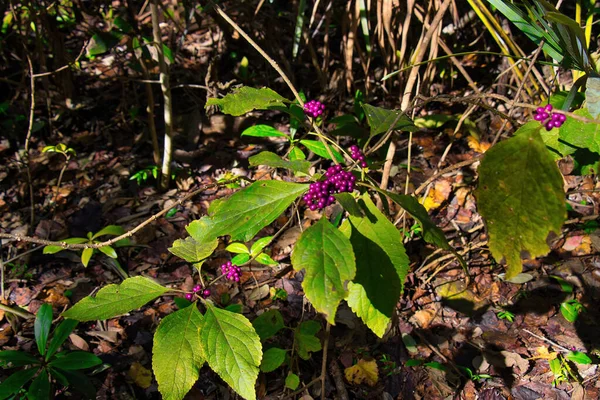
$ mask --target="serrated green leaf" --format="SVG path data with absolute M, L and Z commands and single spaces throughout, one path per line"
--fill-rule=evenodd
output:
M 109 225 L 99 231 L 92 236 L 92 239 L 95 239 L 101 236 L 107 235 L 118 236 L 122 235 L 126 232 L 125 231 L 121 226 L 113 225 Z
M 272 106 L 284 106 L 288 100 L 284 98 L 269 88 L 264 88 L 258 89 L 245 86 L 235 90 L 224 97 L 219 99 L 215 98 L 208 99 L 206 103 L 206 107 L 213 105 L 219 106 L 222 112 L 234 116 L 241 116 L 255 109 L 262 110 L 267 109 Z
M 281 366 L 284 362 L 286 357 L 286 350 L 279 348 L 274 347 L 270 348 L 264 352 L 260 368 L 261 371 L 266 373 L 271 372 L 275 370 Z
M 411 215 L 414 219 L 418 221 L 423 230 L 423 237 L 427 242 L 435 245 L 443 249 L 448 250 L 451 248 L 447 240 L 443 231 L 433 223 L 425 207 L 414 197 L 406 195 L 401 195 L 384 190 L 378 189 L 376 190 L 385 195 Z
M 595 153 L 600 153 L 600 124 L 593 123 L 589 123 L 572 118 L 568 118 L 561 127 L 560 132 L 559 139 L 571 146 L 587 149 Z M 582 108 L 574 112 L 575 115 L 581 116 L 586 118 L 593 119 L 591 115 L 587 109 Z
M 48 374 L 46 369 L 42 369 L 38 376 L 34 379 L 30 386 L 28 390 L 27 395 L 28 400 L 50 400 L 50 382 Z
M 591 358 L 585 353 L 576 351 L 571 351 L 564 357 L 568 359 L 569 360 L 575 362 L 579 364 L 591 364 L 592 362 Z
M 401 113 L 401 111 L 395 110 L 390 110 L 383 108 L 373 106 L 363 103 L 362 106 L 365 112 L 370 129 L 370 138 L 386 132 L 391 128 L 394 121 L 398 118 L 398 120 L 392 129 L 394 130 L 409 131 L 416 131 L 417 129 L 411 119 L 404 115 L 398 117 Z
M 288 161 L 283 159 L 276 154 L 268 151 L 264 151 L 260 153 L 249 158 L 250 167 L 251 166 L 265 165 L 274 168 L 282 168 L 290 170 L 294 172 L 300 172 L 304 174 L 308 175 L 308 171 L 311 165 L 309 161 L 302 160 Z
M 265 265 L 278 265 L 279 263 L 271 258 L 268 254 L 264 253 L 262 253 L 258 255 L 255 260 L 259 263 Z
M 259 239 L 255 241 L 252 245 L 250 250 L 250 254 L 253 256 L 257 254 L 263 250 L 271 241 L 273 238 L 273 236 L 268 236 Z
M 262 350 L 260 340 L 251 324 L 244 316 L 217 308 L 211 304 L 207 302 L 207 310 L 204 317 L 204 322 L 200 332 L 202 346 L 207 361 L 210 367 L 241 396 L 248 400 L 255 400 L 257 395 L 254 388 L 262 358 Z
M 351 308 L 377 336 L 382 337 L 390 321 L 403 289 L 403 284 L 409 269 L 409 261 L 404 249 L 401 234 L 389 220 L 380 212 L 366 194 L 358 202 L 366 217 L 350 216 L 348 222 L 344 223 L 340 229 L 349 238 L 356 256 L 356 278 L 348 284 L 349 295 L 346 300 Z
M 187 393 L 198 379 L 200 369 L 205 361 L 203 356 L 199 332 L 201 328 L 203 319 L 195 304 L 168 315 L 162 320 L 155 333 L 153 341 L 152 369 L 159 386 L 159 390 L 165 400 L 179 400 L 184 398 Z
M 84 321 L 103 320 L 127 313 L 132 310 L 140 307 L 159 296 L 169 291 L 169 289 L 162 286 L 150 279 L 140 276 L 126 279 L 119 285 L 113 284 L 106 286 L 99 291 L 95 297 L 88 296 L 81 300 L 68 310 L 61 315 L 65 318 L 70 318 L 81 322 Z
M 238 254 L 242 253 L 246 253 L 246 254 L 250 253 L 246 245 L 242 243 L 238 242 L 235 242 L 228 245 L 225 250 L 234 253 Z
M 272 337 L 285 327 L 284 321 L 282 316 L 280 312 L 276 309 L 272 309 L 263 313 L 256 318 L 252 323 L 255 330 L 261 340 L 265 340 Z
M 37 347 L 39 352 L 42 356 L 46 354 L 46 351 L 48 336 L 51 328 L 53 317 L 52 305 L 45 303 L 38 310 L 34 324 L 34 330 Z
M 76 351 L 65 354 L 67 355 L 59 357 L 58 356 L 47 365 L 65 370 L 76 370 L 88 368 L 98 365 L 102 364 L 102 360 L 93 354 L 88 352 L 82 351 Z
M 16 392 L 30 380 L 34 377 L 38 370 L 38 368 L 29 368 L 31 369 L 22 370 L 15 372 L 11 374 L 5 379 L 0 383 L 0 399 L 5 399 Z
M 66 249 L 61 246 L 57 245 L 47 245 L 49 246 L 45 246 L 43 250 L 43 254 L 54 254 L 61 251 L 65 250 Z M 89 240 L 85 238 L 69 238 L 61 241 L 67 244 L 82 244 L 88 242 Z
M 347 296 L 346 283 L 354 278 L 356 271 L 356 265 L 352 246 L 349 240 L 324 217 L 315 224 L 303 232 L 299 238 L 294 248 L 291 259 L 294 270 L 298 271 L 305 269 L 306 271 L 302 285 L 306 296 L 317 311 L 323 313 L 330 324 L 335 325 L 335 314 L 340 301 Z
M 249 261 L 251 257 L 250 256 L 248 253 L 240 253 L 242 254 L 238 254 L 231 259 L 231 261 L 233 265 L 239 265 L 237 266 L 244 264 Z
M 185 239 L 178 239 L 174 241 L 172 247 L 167 249 L 173 254 L 189 262 L 194 263 L 201 261 L 211 255 L 218 245 L 218 239 L 214 239 L 202 242 L 198 242 L 192 236 Z
M 322 142 L 314 140 L 300 140 L 300 143 L 304 145 L 307 149 L 319 156 L 328 159 L 332 159 L 324 144 Z M 334 158 L 340 163 L 344 161 L 343 157 L 336 149 L 329 145 L 328 146 Z
M 55 330 L 51 341 L 48 347 L 47 353 L 45 359 L 48 360 L 55 354 L 58 349 L 64 342 L 68 337 L 73 330 L 77 325 L 78 321 L 71 319 L 65 319 Z
M 110 246 L 105 246 L 98 248 L 98 250 L 107 256 L 111 258 L 116 259 L 118 258 L 118 256 L 114 248 Z
M 288 137 L 286 134 L 269 125 L 264 125 L 258 124 L 260 125 L 254 125 L 244 130 L 241 134 L 241 136 L 262 137 Z
M 316 321 L 303 321 L 294 331 L 294 343 L 298 354 L 302 359 L 307 360 L 311 358 L 311 352 L 321 351 L 322 347 L 320 340 L 315 336 L 321 328 L 321 325 Z
M 266 181 L 258 181 L 242 190 L 237 192 L 226 200 L 218 203 L 214 208 L 211 204 L 209 211 L 209 216 L 202 218 L 200 224 L 205 227 L 204 234 L 215 237 L 230 235 L 232 240 L 248 242 L 263 228 L 271 223 L 278 217 L 300 196 L 308 189 L 308 185 L 271 180 Z
M 288 388 L 292 390 L 296 390 L 300 384 L 300 380 L 299 376 L 291 372 L 286 376 L 285 383 L 286 388 Z
M 551 156 L 546 149 L 539 133 L 541 126 L 536 122 L 531 122 L 521 127 L 512 138 L 498 144 L 486 152 L 479 168 L 479 183 L 476 195 L 480 212 L 487 224 L 489 235 L 489 248 L 495 259 L 499 261 L 504 258 L 507 264 L 506 280 L 522 272 L 521 252 L 528 252 L 529 259 L 547 254 L 549 250 L 546 240 L 551 232 L 559 233 L 566 216 L 566 210 L 562 176 Z
M 4 351 L 0 351 L 0 361 L 10 362 L 12 367 L 18 367 L 26 365 L 33 365 L 40 364 L 40 360 L 32 356 L 27 353 L 21 351 L 9 350 Z
M 92 256 L 94 250 L 91 248 L 86 248 L 82 250 L 81 261 L 85 268 L 86 267 L 87 267 Z

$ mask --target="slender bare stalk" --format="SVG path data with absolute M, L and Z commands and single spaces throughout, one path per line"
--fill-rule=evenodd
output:
M 26 168 L 29 190 L 30 212 L 30 231 L 34 229 L 35 219 L 35 209 L 32 178 L 29 160 L 29 148 L 33 127 L 35 108 L 35 75 L 33 71 L 33 66 L 30 57 L 27 55 L 27 60 L 29 65 L 31 100 L 29 114 L 28 128 L 26 136 L 24 151 L 24 159 Z
M 145 61 L 141 55 L 138 60 L 139 60 L 144 80 L 147 102 L 148 125 L 150 133 L 153 149 L 153 157 L 155 165 L 160 165 L 161 161 L 160 150 L 158 142 L 158 137 L 156 128 L 155 113 L 154 111 L 155 107 L 155 102 L 150 75 Z

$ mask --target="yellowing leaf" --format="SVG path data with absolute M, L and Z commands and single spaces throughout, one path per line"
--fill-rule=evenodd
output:
M 133 380 L 135 384 L 144 389 L 147 389 L 151 385 L 152 381 L 152 374 L 150 370 L 145 368 L 138 362 L 134 362 L 131 366 L 128 372 L 128 376 Z
M 426 209 L 428 211 L 438 208 L 443 202 L 447 200 L 451 192 L 452 187 L 450 183 L 444 179 L 440 181 L 436 182 L 434 187 L 430 189 L 429 193 L 423 202 L 423 205 Z
M 558 354 L 557 352 L 549 352 L 547 347 L 543 346 L 541 346 L 536 349 L 536 353 L 537 355 L 530 358 L 532 360 L 537 359 L 552 360 L 557 358 Z
M 378 367 L 376 361 L 367 361 L 360 359 L 357 364 L 351 367 L 345 369 L 345 376 L 347 381 L 352 384 L 362 384 L 363 382 L 370 386 L 376 386 L 378 379 Z
M 479 141 L 476 137 L 472 136 L 468 136 L 467 139 L 468 146 L 476 152 L 480 153 L 484 153 L 490 148 L 491 144 L 487 142 L 483 142 Z

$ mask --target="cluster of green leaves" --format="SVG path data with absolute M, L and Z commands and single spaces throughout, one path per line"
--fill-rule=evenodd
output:
M 28 382 L 32 381 L 25 393 L 27 398 L 41 400 L 54 398 L 52 388 L 52 380 L 65 387 L 72 387 L 89 399 L 94 399 L 96 394 L 93 385 L 85 374 L 78 371 L 102 364 L 102 360 L 92 353 L 81 351 L 59 351 L 65 341 L 79 322 L 72 319 L 66 319 L 60 323 L 50 335 L 53 318 L 52 307 L 48 304 L 43 304 L 38 311 L 34 325 L 35 339 L 39 355 L 37 357 L 25 352 L 12 350 L 0 351 L 0 360 L 3 368 L 14 368 L 23 367 L 23 369 L 13 373 L 0 384 L 0 398 L 5 399 L 19 392 Z
M 158 179 L 158 175 L 160 171 L 161 167 L 156 165 L 151 165 L 139 170 L 133 174 L 130 178 L 130 180 L 135 180 L 138 185 L 140 186 L 146 182 L 151 176 L 156 180 Z M 177 175 L 177 169 L 173 169 L 171 173 L 171 180 L 175 180 Z
M 60 154 L 64 156 L 66 160 L 70 159 L 71 156 L 75 156 L 77 152 L 73 149 L 62 143 L 60 143 L 56 145 L 51 145 L 45 146 L 42 150 L 42 152 L 47 153 L 45 152 L 52 153 L 56 153 Z
M 585 307 L 575 298 L 567 299 L 560 304 L 560 311 L 564 318 L 568 321 L 572 323 L 576 322 L 578 318 L 579 314 L 585 311 Z M 573 294 L 574 290 L 573 285 L 569 282 L 561 277 L 560 276 L 552 275 L 551 278 L 559 284 L 562 292 L 570 294 Z
M 75 237 L 62 240 L 65 244 L 91 244 L 103 243 L 98 238 L 106 235 L 119 236 L 125 233 L 124 229 L 122 227 L 115 225 L 109 225 L 96 233 L 88 232 L 87 238 Z M 107 256 L 113 259 L 117 259 L 118 257 L 114 247 L 116 248 L 130 245 L 130 240 L 126 238 L 116 242 L 113 246 L 104 246 L 97 249 L 98 250 Z M 86 268 L 90 260 L 96 249 L 90 248 L 84 248 L 81 255 L 81 261 Z M 66 249 L 59 245 L 49 245 L 44 247 L 43 252 L 45 254 L 54 254 Z
M 278 265 L 278 262 L 272 259 L 269 254 L 268 254 L 263 251 L 265 247 L 269 245 L 273 238 L 272 236 L 268 236 L 259 239 L 253 243 L 250 249 L 244 244 L 240 242 L 234 242 L 229 244 L 226 248 L 227 251 L 237 254 L 231 260 L 232 264 L 240 266 L 246 264 L 251 260 L 255 260 L 259 263 L 265 265 Z
M 549 365 L 554 377 L 553 386 L 557 386 L 564 382 L 568 382 L 570 377 L 576 382 L 581 382 L 581 379 L 579 375 L 569 362 L 586 365 L 592 363 L 592 361 L 588 355 L 582 352 L 572 351 L 564 355 L 559 353 L 556 358 L 549 360 Z
M 515 314 L 507 310 L 502 310 L 497 313 L 497 317 L 500 319 L 504 319 L 510 322 L 514 322 Z

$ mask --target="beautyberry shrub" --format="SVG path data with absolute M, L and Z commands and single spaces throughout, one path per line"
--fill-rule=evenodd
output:
M 554 128 L 560 128 L 566 120 L 566 115 L 560 114 L 552 113 L 553 107 L 550 103 L 544 107 L 538 107 L 535 112 L 534 117 L 535 120 L 541 122 L 545 127 L 548 132 Z
M 350 149 L 352 159 L 358 161 L 359 165 L 363 168 L 367 168 L 366 158 L 358 146 L 354 145 L 349 148 L 349 151 Z
M 226 263 L 221 265 L 221 270 L 222 272 L 228 280 L 238 282 L 240 281 L 241 273 L 241 269 L 239 266 L 235 265 L 232 264 L 230 260 Z
M 316 100 L 312 100 L 305 103 L 304 108 L 304 113 L 309 116 L 313 118 L 316 118 L 323 114 L 323 113 L 325 109 L 325 105 L 322 103 Z
M 308 193 L 304 195 L 303 199 L 312 211 L 325 208 L 325 207 L 334 203 L 335 201 L 333 194 L 345 192 L 353 192 L 356 178 L 351 172 L 344 171 L 340 165 L 336 165 L 329 168 L 326 172 L 324 181 L 310 184 Z

